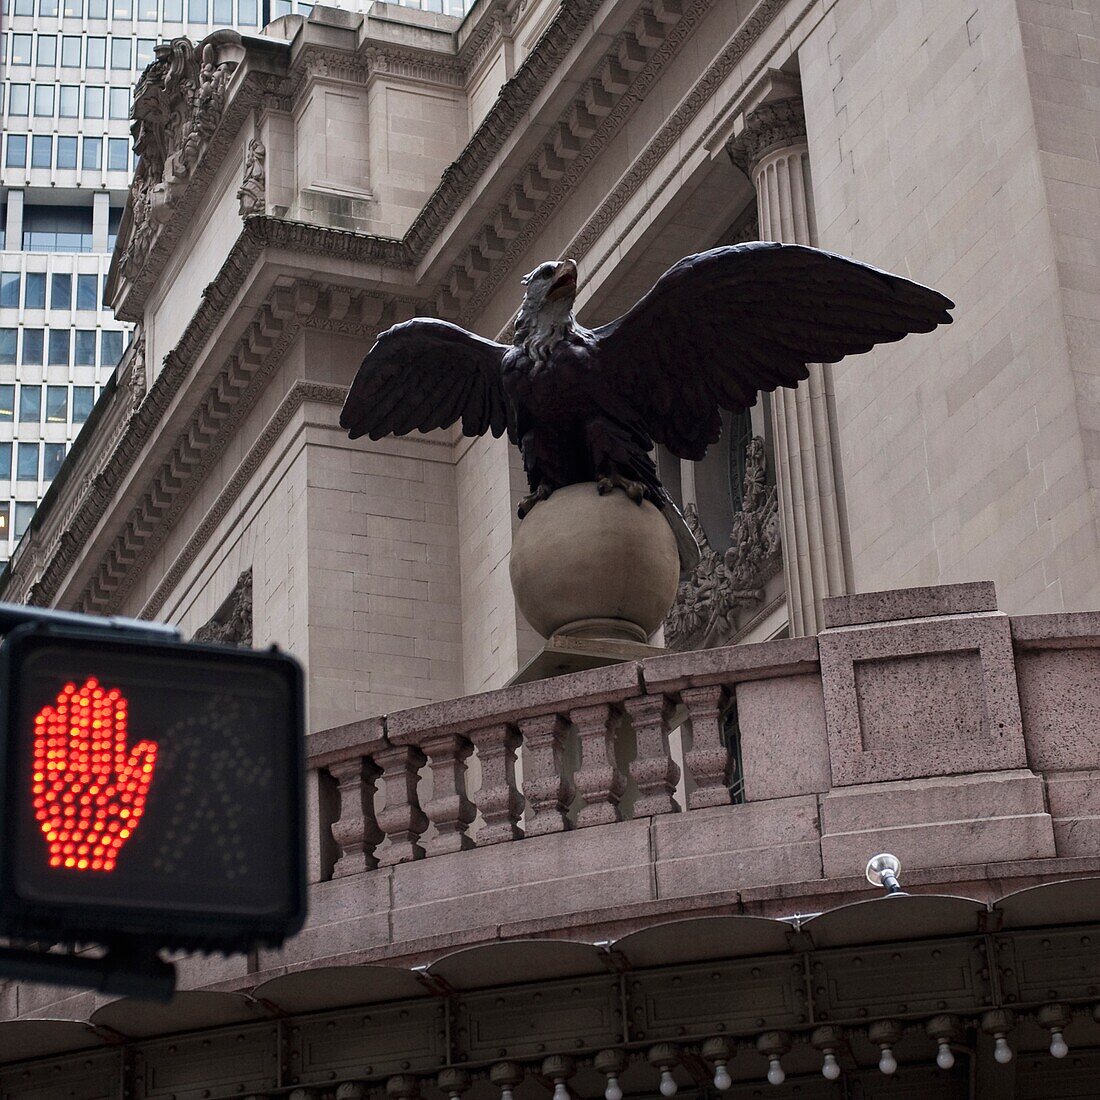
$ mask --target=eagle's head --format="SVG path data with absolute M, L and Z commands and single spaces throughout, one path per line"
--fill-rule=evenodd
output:
M 515 327 L 515 344 L 524 346 L 534 362 L 539 365 L 545 365 L 554 345 L 575 326 L 572 311 L 577 291 L 577 265 L 571 258 L 559 262 L 549 261 L 540 265 L 523 278 L 522 282 L 526 289 Z

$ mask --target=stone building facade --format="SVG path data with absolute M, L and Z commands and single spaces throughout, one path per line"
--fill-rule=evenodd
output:
M 256 38 L 225 31 L 172 46 L 178 65 L 147 71 L 135 103 L 141 156 L 107 283 L 117 315 L 140 331 L 1 578 L 4 598 L 171 621 L 209 638 L 286 646 L 307 664 L 309 695 L 312 920 L 282 953 L 183 964 L 186 995 L 163 1013 L 9 986 L 0 1088 L 45 1097 L 246 1095 L 555 1098 L 715 1089 L 753 1097 L 783 1071 L 789 1096 L 1040 1096 L 1056 1067 L 1063 1096 L 1086 1095 L 1100 1058 L 1095 971 L 1095 692 L 1097 549 L 1097 84 L 1100 11 L 1092 0 L 479 0 L 463 21 L 376 3 L 364 15 L 321 7 L 277 20 Z M 540 643 L 516 610 L 506 571 L 523 474 L 505 441 L 441 433 L 350 443 L 336 423 L 348 382 L 377 331 L 416 314 L 444 316 L 492 337 L 510 333 L 522 274 L 550 256 L 579 261 L 579 319 L 598 324 L 623 312 L 680 255 L 752 237 L 816 243 L 933 285 L 958 302 L 953 326 L 812 372 L 810 382 L 731 420 L 726 443 L 700 464 L 660 463 L 706 544 L 702 569 L 685 581 L 664 633 L 683 652 L 529 685 L 505 686 Z M 848 905 L 869 896 L 861 867 L 882 848 L 898 852 L 917 897 Z M 729 978 L 732 999 L 688 1010 L 704 979 L 688 965 Z M 1076 1060 L 1050 1060 L 1054 1031 L 1068 1039 Z

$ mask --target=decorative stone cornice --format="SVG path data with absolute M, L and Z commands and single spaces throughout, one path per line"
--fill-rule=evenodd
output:
M 365 54 L 370 73 L 388 73 L 419 81 L 461 87 L 465 84 L 466 67 L 456 58 L 433 52 L 418 52 L 397 49 L 387 46 L 372 45 L 366 48 Z
M 253 639 L 253 605 L 252 568 L 250 567 L 241 573 L 233 589 L 212 617 L 195 632 L 192 640 L 198 642 L 244 646 L 251 646 Z
M 801 98 L 797 97 L 762 103 L 755 108 L 748 117 L 744 128 L 729 144 L 727 148 L 734 164 L 752 180 L 757 166 L 770 152 L 782 148 L 806 143 L 806 128 L 804 106 Z

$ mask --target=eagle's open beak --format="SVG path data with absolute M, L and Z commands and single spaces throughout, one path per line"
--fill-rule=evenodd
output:
M 550 302 L 567 297 L 574 297 L 577 289 L 577 264 L 571 259 L 562 260 L 557 266 L 553 282 L 544 300 Z

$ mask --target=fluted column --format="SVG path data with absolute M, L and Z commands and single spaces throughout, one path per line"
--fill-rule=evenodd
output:
M 842 529 L 842 511 L 836 449 L 833 438 L 833 376 L 831 363 L 812 366 L 809 378 L 795 389 L 777 389 L 772 398 L 775 461 L 790 631 L 793 636 L 813 635 L 823 628 L 822 600 L 847 590 Z M 750 114 L 744 128 L 729 148 L 734 160 L 750 176 L 756 188 L 761 239 L 811 245 L 817 243 L 805 126 L 801 98 L 788 98 L 759 104 Z

